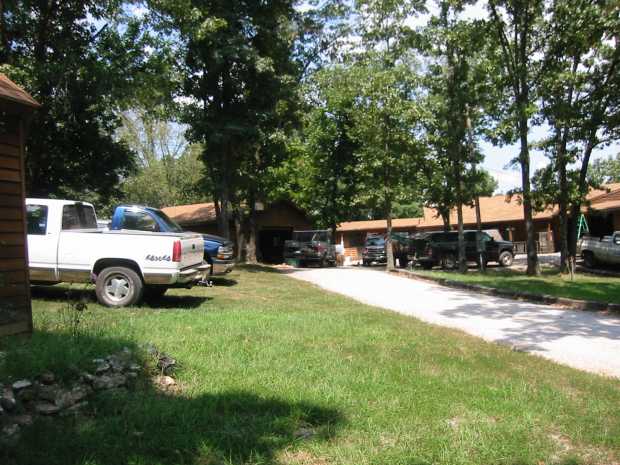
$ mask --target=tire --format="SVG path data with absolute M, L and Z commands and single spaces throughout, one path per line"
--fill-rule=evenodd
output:
M 143 293 L 143 299 L 150 302 L 155 302 L 164 296 L 168 288 L 164 286 L 145 286 Z
M 433 263 L 429 262 L 422 262 L 421 265 L 424 270 L 431 270 L 433 267 Z
M 108 307 L 124 307 L 133 305 L 137 303 L 141 300 L 144 290 L 144 285 L 140 276 L 134 270 L 123 267 L 110 267 L 103 270 L 98 276 L 96 282 L 96 293 L 99 303 Z
M 443 261 L 445 269 L 452 270 L 456 269 L 457 265 L 457 262 L 455 254 L 451 253 L 449 253 L 445 255 Z
M 501 267 L 510 267 L 513 263 L 513 258 L 514 258 L 512 253 L 508 251 L 504 251 L 502 252 L 501 252 L 498 258 L 498 261 Z
M 325 268 L 326 260 L 326 258 L 324 257 L 322 257 L 319 262 L 319 268 Z
M 585 251 L 583 252 L 582 253 L 582 259 L 583 257 L 585 267 L 590 268 L 594 268 L 596 265 L 596 260 L 593 253 L 590 251 Z
M 363 260 L 362 265 L 362 266 L 366 267 L 370 266 L 370 262 L 369 262 L 365 260 Z
M 399 260 L 399 264 L 400 268 L 405 269 L 406 269 L 408 264 L 408 260 L 405 258 L 400 257 Z

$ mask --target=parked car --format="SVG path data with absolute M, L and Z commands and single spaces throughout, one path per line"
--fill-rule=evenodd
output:
M 89 203 L 66 200 L 32 199 L 26 199 L 30 280 L 34 284 L 56 284 L 60 282 L 95 283 L 97 299 L 103 305 L 111 307 L 122 307 L 138 303 L 144 295 L 153 297 L 163 295 L 169 287 L 189 287 L 205 279 L 211 266 L 203 262 L 202 241 L 200 235 L 189 233 L 164 233 L 133 231 L 114 231 L 97 229 L 97 220 L 94 208 Z
M 365 242 L 362 252 L 362 266 L 369 266 L 374 263 L 383 264 L 387 264 L 387 234 L 378 234 L 368 233 Z M 400 232 L 392 232 L 392 248 L 394 257 L 398 262 L 399 266 L 406 267 L 408 262 L 408 256 L 410 252 L 410 238 L 408 233 Z
M 598 264 L 615 265 L 620 264 L 620 231 L 616 231 L 613 235 L 600 238 L 585 236 L 579 241 L 579 247 L 585 266 L 590 268 L 594 267 Z
M 310 263 L 315 263 L 322 267 L 327 265 L 336 266 L 336 250 L 331 237 L 331 231 L 327 230 L 312 230 L 310 231 L 294 231 L 291 240 L 286 240 L 284 244 L 284 258 L 297 260 L 301 267 Z
M 183 228 L 171 219 L 162 211 L 151 207 L 132 205 L 119 205 L 115 210 L 109 226 L 110 230 L 127 230 L 180 233 L 186 232 Z M 230 240 L 216 235 L 202 234 L 204 253 L 204 260 L 211 265 L 211 275 L 223 275 L 232 271 L 234 264 L 233 244 Z
M 440 265 L 448 269 L 455 269 L 458 263 L 458 231 L 436 232 L 419 234 L 413 239 L 414 261 L 425 269 Z M 512 265 L 514 256 L 514 244 L 509 241 L 495 239 L 485 231 L 464 230 L 466 259 L 470 261 L 481 262 L 481 252 L 485 265 L 490 261 L 498 262 L 502 266 L 508 267 Z

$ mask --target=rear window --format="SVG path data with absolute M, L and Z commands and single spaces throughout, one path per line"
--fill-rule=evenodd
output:
M 81 204 L 63 205 L 62 220 L 62 230 L 89 229 L 97 229 L 97 220 L 93 206 Z
M 32 235 L 46 235 L 48 212 L 48 207 L 43 205 L 27 205 L 27 234 Z

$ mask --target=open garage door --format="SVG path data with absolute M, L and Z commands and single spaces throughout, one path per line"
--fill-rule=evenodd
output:
M 266 229 L 259 231 L 259 248 L 262 259 L 261 260 L 266 263 L 271 263 L 278 264 L 284 262 L 283 252 L 284 248 L 284 242 L 291 239 L 293 230 L 292 228 L 285 228 L 275 229 Z

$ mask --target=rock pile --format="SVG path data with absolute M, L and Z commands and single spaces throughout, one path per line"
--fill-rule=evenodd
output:
M 36 416 L 68 415 L 77 413 L 88 404 L 88 397 L 98 391 L 128 387 L 138 376 L 142 368 L 135 361 L 129 348 L 124 348 L 121 352 L 102 358 L 93 360 L 94 369 L 90 372 L 83 372 L 76 381 L 69 386 L 64 386 L 59 383 L 54 374 L 48 371 L 40 374 L 35 380 L 21 379 L 9 384 L 0 384 L 0 441 L 4 442 L 17 440 L 22 427 L 30 425 Z

